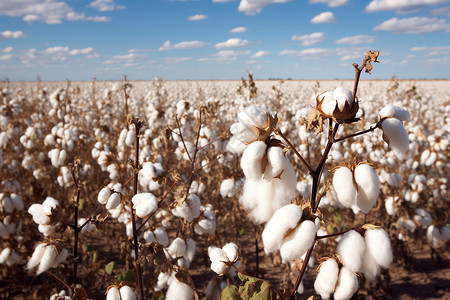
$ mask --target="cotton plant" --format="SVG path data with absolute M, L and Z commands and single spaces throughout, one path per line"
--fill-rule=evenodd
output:
M 209 246 L 208 251 L 209 258 L 211 262 L 211 269 L 219 275 L 223 275 L 228 273 L 235 274 L 235 269 L 234 271 L 233 266 L 239 267 L 240 263 L 239 258 L 239 249 L 237 245 L 233 243 L 228 243 L 221 248 L 214 246 Z
M 36 274 L 38 275 L 48 270 L 48 269 L 57 267 L 61 263 L 65 261 L 68 255 L 68 250 L 59 243 L 44 242 L 37 244 L 33 253 L 31 257 L 26 266 L 27 270 L 34 270 L 37 266 Z
M 112 285 L 108 287 L 106 295 L 106 299 L 109 300 L 137 300 L 136 295 L 133 289 L 128 285 L 123 284 L 125 285 Z

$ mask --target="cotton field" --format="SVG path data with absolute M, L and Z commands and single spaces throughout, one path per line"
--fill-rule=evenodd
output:
M 449 215 L 450 81 L 370 80 L 370 75 L 363 74 L 354 97 L 354 80 L 308 81 L 254 81 L 251 75 L 239 81 L 155 81 L 27 82 L 0 82 L 0 299 L 241 299 L 243 294 L 260 299 L 325 299 L 345 299 L 402 298 L 403 293 L 393 286 L 393 277 L 400 282 L 401 274 L 413 269 L 417 253 L 423 254 L 432 267 L 449 258 L 450 219 Z M 448 288 L 436 289 L 435 297 L 449 297 Z

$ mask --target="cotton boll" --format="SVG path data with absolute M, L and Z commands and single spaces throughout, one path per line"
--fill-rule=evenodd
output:
M 56 251 L 53 246 L 49 245 L 47 245 L 43 254 L 37 271 L 37 275 L 38 275 L 46 271 L 53 266 L 54 263 L 58 255 Z
M 67 259 L 68 254 L 68 250 L 64 248 L 59 252 L 59 253 L 52 266 L 53 267 L 57 267 L 58 265 L 59 264 L 63 262 Z
M 304 220 L 300 225 L 295 231 L 292 235 L 288 236 L 283 242 L 280 249 L 281 258 L 285 262 L 289 261 L 293 261 L 299 258 L 306 253 L 309 248 L 311 247 L 315 240 L 317 229 L 316 225 L 311 220 Z
M 166 300 L 177 300 L 181 299 L 186 300 L 190 300 L 194 299 L 194 292 L 192 288 L 188 285 L 184 283 L 180 282 L 175 278 L 169 286 L 169 287 L 166 294 Z
M 392 105 L 393 104 L 388 104 L 380 110 L 379 115 L 379 119 L 390 117 L 398 119 L 401 121 L 407 121 L 410 119 L 410 115 L 408 111 L 400 107 Z
M 133 144 L 136 138 L 136 131 L 132 130 L 129 130 L 127 133 L 125 140 L 125 144 L 130 147 L 134 145 Z
M 236 194 L 237 190 L 237 186 L 234 179 L 233 178 L 229 178 L 222 181 L 220 188 L 220 193 L 223 198 L 229 197 L 233 197 Z
M 163 227 L 157 227 L 153 232 L 157 240 L 163 247 L 167 247 L 169 243 L 168 236 L 166 232 Z
M 211 261 L 211 262 L 216 261 L 227 261 L 227 256 L 226 252 L 222 249 L 214 246 L 212 246 L 208 248 L 208 255 Z
M 47 224 L 51 221 L 50 220 L 48 216 L 44 211 L 43 205 L 39 204 L 33 204 L 29 207 L 28 211 L 33 217 L 34 222 L 38 224 Z
M 171 244 L 167 249 L 167 250 L 169 254 L 172 258 L 183 257 L 185 253 L 186 249 L 186 243 L 183 239 L 179 238 L 174 239 Z
M 267 159 L 268 163 L 266 167 L 266 169 L 264 173 L 264 178 L 269 181 L 273 179 L 275 177 L 281 175 L 284 169 L 285 163 L 286 158 L 282 149 L 283 148 L 277 147 L 271 147 L 267 149 Z
M 356 274 L 351 270 L 345 267 L 342 267 L 339 273 L 338 282 L 333 296 L 335 300 L 347 300 L 351 298 L 358 288 L 358 280 Z
M 247 146 L 245 150 L 241 159 L 241 167 L 247 179 L 255 181 L 259 181 L 262 177 L 262 170 L 261 161 L 266 152 L 267 146 L 264 142 L 260 141 L 256 141 Z
M 223 252 L 224 250 L 225 252 L 227 257 L 230 261 L 234 261 L 237 259 L 238 255 L 238 250 L 239 250 L 237 245 L 233 243 L 229 243 L 222 247 Z
M 351 109 L 353 97 L 351 91 L 347 89 L 342 87 L 337 87 L 333 92 L 333 97 L 338 106 L 339 110 L 342 111 L 344 110 L 345 104 L 346 103 L 348 104 Z
M 357 186 L 357 192 L 356 196 L 357 204 L 358 208 L 366 214 L 367 214 L 377 200 L 379 193 L 379 182 L 378 177 L 374 169 L 373 169 L 367 164 L 360 164 L 355 168 L 354 172 L 354 176 Z
M 112 287 L 110 288 L 109 288 L 107 293 L 106 300 L 121 300 L 119 289 L 116 287 Z
M 185 265 L 188 269 L 194 257 L 196 249 L 196 243 L 193 239 L 189 238 L 186 242 L 186 250 L 184 256 L 185 261 Z
M 118 207 L 121 201 L 121 198 L 119 194 L 117 193 L 112 193 L 108 199 L 106 205 L 106 209 L 110 210 L 114 209 Z
M 351 230 L 342 236 L 337 246 L 337 252 L 342 261 L 344 266 L 348 268 L 354 272 L 358 272 L 360 271 L 364 253 L 365 249 L 365 242 L 363 237 L 357 232 L 353 230 Z
M 14 209 L 14 207 L 13 203 L 10 198 L 11 197 L 5 196 L 4 196 L 1 201 L 1 203 L 0 210 L 5 212 L 8 213 L 12 213 Z
M 438 228 L 433 225 L 431 225 L 427 228 L 427 232 L 426 234 L 429 241 L 432 242 L 432 243 L 434 247 L 438 247 L 442 240 L 441 234 Z
M 0 254 L 0 264 L 5 264 L 8 259 L 11 253 L 11 249 L 10 248 L 6 248 L 2 250 Z
M 393 257 L 390 240 L 388 234 L 383 229 L 379 228 L 377 229 L 367 230 L 365 234 L 365 238 L 366 246 L 372 256 L 377 263 L 379 265 L 384 268 L 388 268 L 393 261 Z
M 214 261 L 212 261 L 210 268 L 216 273 L 220 275 L 225 273 L 227 271 L 227 267 L 222 261 L 216 260 Z
M 214 234 L 216 227 L 215 222 L 212 221 L 207 219 L 201 219 L 203 220 L 199 220 L 199 221 L 194 227 L 195 232 L 200 235 L 205 234 Z
M 416 222 L 423 227 L 427 227 L 432 224 L 432 220 L 433 222 L 431 215 L 423 209 L 421 208 L 417 208 L 416 211 L 416 215 L 413 217 Z
M 353 181 L 353 174 L 351 170 L 346 167 L 339 167 L 335 172 L 333 176 L 333 186 L 335 190 L 337 196 L 337 200 L 346 207 L 350 207 L 355 204 L 356 196 L 356 188 Z
M 16 194 L 17 193 L 11 193 L 10 198 L 15 208 L 16 209 L 20 211 L 21 210 L 25 207 L 24 206 L 23 200 L 21 196 Z
M 336 101 L 333 96 L 333 93 L 331 92 L 326 92 L 318 96 L 322 100 L 321 107 L 322 112 L 329 116 L 331 116 L 333 113 L 337 105 Z
M 302 215 L 302 209 L 298 206 L 294 204 L 290 204 L 282 207 L 275 212 L 272 217 L 267 224 L 262 234 L 265 252 L 268 253 L 274 252 L 280 248 L 284 234 L 290 229 L 295 227 L 300 219 Z
M 397 228 L 400 229 L 406 229 L 411 232 L 415 230 L 417 226 L 416 225 L 413 220 L 409 219 L 401 218 L 397 221 Z
M 121 287 L 119 291 L 120 293 L 121 300 L 136 300 L 136 296 L 134 292 L 130 286 L 125 285 Z
M 385 208 L 388 215 L 392 216 L 394 214 L 395 208 L 395 201 L 394 197 L 387 197 L 385 200 Z
M 155 242 L 157 241 L 155 236 L 153 232 L 151 230 L 147 230 L 146 232 L 145 230 L 143 237 L 146 243 Z
M 398 158 L 404 159 L 409 148 L 409 140 L 408 135 L 405 129 L 404 129 L 402 121 L 395 118 L 388 118 L 382 121 L 381 125 L 383 132 L 383 137 L 387 142 L 390 146 Z
M 146 217 L 157 210 L 158 206 L 158 200 L 153 194 L 149 193 L 141 193 L 134 195 L 132 199 L 133 207 L 136 211 L 136 215 L 141 218 L 145 218 Z
M 324 299 L 330 299 L 330 294 L 334 292 L 339 272 L 339 268 L 337 262 L 333 259 L 328 259 L 320 265 L 320 269 L 315 280 L 314 284 L 314 288 L 316 292 Z

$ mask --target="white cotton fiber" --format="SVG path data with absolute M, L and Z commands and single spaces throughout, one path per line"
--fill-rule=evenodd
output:
M 10 248 L 6 248 L 2 250 L 0 254 L 0 264 L 5 264 L 8 259 L 11 253 L 11 249 Z
M 53 209 L 55 209 L 59 204 L 58 200 L 55 199 L 51 197 L 46 197 L 45 201 L 43 203 L 42 202 L 43 210 L 47 215 L 51 215 Z
M 46 213 L 44 212 L 43 205 L 39 204 L 33 204 L 29 207 L 28 211 L 33 217 L 34 222 L 38 224 L 47 224 L 51 221 L 50 220 Z
M 113 287 L 109 289 L 106 298 L 106 300 L 120 300 L 120 294 L 119 289 L 115 288 L 117 287 Z
M 98 202 L 101 204 L 105 205 L 107 201 L 111 194 L 111 191 L 109 187 L 105 187 L 99 192 L 98 197 Z
M 284 235 L 288 230 L 295 227 L 300 219 L 302 215 L 302 209 L 298 206 L 294 204 L 289 204 L 282 207 L 275 212 L 272 217 L 267 224 L 262 234 L 262 237 L 264 245 L 264 249 L 266 253 L 270 253 L 278 250 L 281 246 Z
M 167 247 L 169 245 L 169 241 L 168 236 L 164 228 L 162 227 L 157 227 L 153 232 L 159 244 L 160 243 L 163 247 Z
M 177 300 L 181 299 L 186 300 L 190 300 L 194 299 L 194 292 L 192 288 L 184 283 L 180 282 L 175 278 L 169 286 L 169 287 L 166 294 L 166 300 Z
M 236 244 L 232 243 L 229 243 L 222 247 L 223 252 L 224 250 L 225 252 L 227 257 L 230 261 L 234 261 L 237 259 L 238 255 L 238 247 Z
M 403 125 L 402 121 L 395 118 L 390 118 L 383 120 L 381 126 L 384 133 L 387 137 L 389 141 L 388 143 L 398 158 L 404 159 L 407 152 L 409 148 L 409 138 L 407 133 Z
M 281 257 L 284 262 L 294 261 L 304 255 L 314 242 L 317 229 L 316 225 L 311 220 L 304 220 L 300 225 L 295 231 L 292 235 L 288 236 L 282 243 L 280 250 Z
M 45 250 L 43 254 L 37 271 L 37 275 L 38 275 L 46 271 L 53 266 L 54 263 L 58 255 L 56 251 L 53 246 L 49 245 L 45 247 Z
M 257 128 L 253 126 L 246 124 L 238 122 L 231 125 L 230 130 L 230 131 L 233 136 L 233 137 L 230 141 L 229 145 L 232 146 L 236 146 L 239 144 L 236 142 L 245 143 L 250 143 L 256 140 L 259 136 L 259 134 Z
M 432 220 L 433 221 L 431 216 L 428 212 L 421 208 L 417 208 L 415 212 L 416 212 L 416 215 L 414 215 L 414 220 L 419 224 L 424 227 L 427 227 L 432 224 Z
M 110 210 L 113 209 L 117 208 L 119 206 L 121 199 L 120 195 L 117 193 L 112 193 L 108 199 L 106 205 L 106 209 Z
M 212 261 L 210 268 L 216 273 L 220 275 L 225 273 L 227 271 L 227 267 L 223 262 L 219 260 L 214 260 L 216 261 Z
M 408 111 L 403 108 L 389 104 L 388 104 L 380 110 L 379 114 L 379 118 L 381 119 L 386 117 L 390 117 L 398 119 L 401 121 L 407 121 L 410 119 L 410 115 Z
M 367 247 L 374 259 L 380 266 L 384 268 L 388 268 L 390 264 L 391 264 L 393 260 L 393 256 L 391 247 L 391 243 L 388 234 L 383 229 L 379 228 L 378 229 L 368 230 L 366 231 L 365 236 L 366 247 Z
M 380 267 L 376 261 L 375 260 L 367 246 L 366 247 L 363 257 L 362 263 L 362 267 L 361 271 L 366 279 L 372 282 L 376 279 L 377 276 L 380 272 Z
M 240 164 L 246 178 L 247 179 L 255 181 L 259 181 L 262 177 L 262 159 L 266 152 L 267 146 L 264 142 L 260 141 L 255 141 L 247 146 L 242 156 Z
M 15 193 L 11 193 L 10 198 L 15 208 L 20 211 L 21 210 L 24 208 L 24 204 L 21 196 Z
M 212 221 L 207 219 L 201 219 L 203 220 L 199 220 L 197 224 L 194 227 L 195 232 L 200 235 L 205 234 L 214 234 L 216 228 L 215 224 L 216 223 Z
M 186 249 L 186 242 L 182 239 L 178 237 L 179 238 L 174 239 L 171 244 L 167 249 L 167 250 L 169 254 L 172 258 L 183 257 L 185 253 Z
M 331 116 L 333 113 L 337 105 L 336 101 L 333 96 L 333 93 L 331 92 L 325 92 L 318 96 L 320 100 L 321 101 L 322 101 L 321 105 L 321 109 L 326 115 Z
M 132 199 L 133 207 L 136 211 L 136 215 L 141 218 L 145 218 L 146 217 L 157 210 L 158 206 L 158 199 L 151 193 L 141 193 L 134 195 Z
M 357 205 L 361 211 L 367 214 L 372 207 L 375 203 L 378 197 L 379 193 L 379 182 L 378 177 L 374 169 L 371 168 L 369 164 L 360 164 L 355 168 L 354 172 L 354 176 L 357 186 Z
M 335 101 L 336 102 L 337 102 L 339 110 L 342 111 L 344 110 L 345 104 L 346 103 L 348 103 L 348 105 L 351 109 L 352 105 L 352 92 L 349 90 L 343 87 L 337 87 L 333 92 L 333 97 Z
M 354 230 L 350 230 L 348 233 L 343 234 L 337 245 L 337 253 L 342 261 L 344 266 L 348 268 L 354 272 L 359 272 L 361 268 L 363 258 L 365 249 L 365 242 L 363 237 L 359 233 Z
M 336 284 L 338 278 L 339 268 L 337 262 L 333 259 L 328 259 L 320 265 L 320 269 L 315 280 L 314 284 L 314 288 L 317 293 L 324 299 L 329 299 L 331 294 L 334 292 Z
M 222 249 L 214 246 L 212 246 L 208 248 L 208 254 L 211 261 L 211 262 L 219 260 L 220 261 L 225 261 L 227 260 L 227 256 L 226 252 Z
M 125 285 L 121 287 L 119 291 L 120 292 L 121 300 L 136 300 L 136 296 L 134 292 L 130 286 Z
M 63 262 L 67 259 L 68 254 L 68 250 L 65 248 L 63 248 L 59 253 L 52 266 L 53 267 L 57 267 L 57 265 Z
M 284 169 L 286 162 L 285 163 L 286 158 L 282 149 L 283 148 L 277 147 L 270 147 L 267 151 L 267 159 L 268 163 L 264 174 L 264 178 L 269 181 L 273 179 L 273 177 L 278 176 L 281 174 Z
M 134 145 L 133 144 L 136 138 L 136 134 L 135 130 L 131 130 L 129 131 L 128 131 L 126 136 L 125 143 L 126 145 L 130 147 Z
M 354 272 L 349 269 L 345 267 L 344 267 L 340 269 L 338 280 L 335 291 L 333 296 L 335 300 L 346 300 L 350 299 L 357 290 L 358 288 L 358 281 L 357 276 Z
M 333 176 L 333 186 L 337 196 L 337 200 L 343 205 L 348 208 L 355 204 L 356 196 L 356 188 L 353 181 L 353 173 L 349 168 L 345 167 L 339 167 L 335 172 Z
M 231 197 L 236 193 L 233 193 L 233 192 L 235 188 L 235 182 L 233 178 L 230 178 L 223 180 L 220 187 L 220 193 L 222 197 L 222 198 Z

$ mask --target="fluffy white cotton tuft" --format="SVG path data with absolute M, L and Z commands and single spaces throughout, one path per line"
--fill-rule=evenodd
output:
M 141 218 L 144 218 L 153 213 L 157 210 L 158 206 L 158 199 L 151 193 L 141 193 L 134 195 L 132 199 L 133 207 L 136 211 L 136 215 Z
M 295 231 L 292 235 L 288 236 L 283 242 L 280 249 L 281 258 L 285 262 L 293 261 L 299 258 L 304 255 L 314 242 L 317 229 L 316 225 L 311 220 L 304 220 L 300 225 Z
M 359 272 L 361 268 L 363 258 L 365 249 L 365 242 L 363 237 L 357 232 L 351 229 L 348 233 L 343 234 L 337 245 L 337 252 L 342 261 L 344 266 L 348 268 L 354 272 Z
M 133 290 L 130 286 L 125 285 L 121 287 L 119 291 L 120 292 L 121 300 L 136 300 L 136 296 Z
M 390 146 L 398 158 L 404 159 L 409 148 L 409 140 L 408 135 L 406 131 L 403 126 L 403 122 L 398 119 L 394 118 L 388 118 L 383 120 L 381 126 L 384 134 L 383 135 L 384 138 Z
M 314 288 L 317 293 L 324 299 L 329 299 L 331 294 L 334 292 L 339 272 L 339 268 L 337 262 L 333 259 L 328 259 L 320 265 L 320 269 L 315 280 L 314 284 Z
M 357 200 L 356 198 L 358 208 L 366 214 L 367 214 L 372 207 L 375 203 L 378 197 L 379 193 L 379 182 L 378 177 L 374 169 L 371 168 L 369 164 L 360 164 L 355 168 L 354 172 L 354 176 L 357 186 Z
M 116 287 L 111 287 L 108 291 L 106 298 L 106 300 L 119 300 L 121 299 L 119 289 Z
M 388 268 L 390 264 L 391 264 L 393 260 L 393 256 L 391 247 L 391 243 L 388 235 L 384 229 L 378 228 L 379 229 L 367 230 L 365 234 L 365 238 L 366 246 L 374 259 L 380 266 L 384 268 Z
M 358 288 L 358 281 L 357 276 L 354 272 L 349 269 L 345 267 L 341 268 L 341 269 L 339 273 L 338 282 L 333 296 L 335 300 L 346 300 L 350 299 L 357 290 Z
M 407 121 L 410 119 L 410 115 L 408 111 L 403 108 L 389 104 L 384 107 L 383 107 L 379 113 L 379 119 L 385 118 L 386 117 L 390 117 L 398 119 L 401 121 Z
M 355 204 L 356 196 L 357 191 L 353 181 L 353 173 L 349 168 L 345 167 L 339 167 L 335 172 L 333 176 L 333 186 L 337 196 L 337 200 L 346 207 L 351 207 Z
M 166 294 L 166 300 L 177 300 L 181 299 L 186 300 L 190 300 L 194 299 L 194 292 L 192 288 L 184 283 L 180 282 L 175 278 L 169 286 L 169 287 Z
M 99 192 L 98 197 L 98 202 L 101 204 L 105 205 L 107 201 L 111 194 L 111 189 L 110 191 L 109 187 L 105 187 Z
M 242 168 L 246 178 L 255 181 L 261 180 L 262 176 L 262 159 L 266 152 L 267 146 L 264 142 L 260 141 L 255 141 L 247 146 L 242 156 L 241 161 L 241 168 Z

